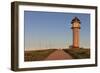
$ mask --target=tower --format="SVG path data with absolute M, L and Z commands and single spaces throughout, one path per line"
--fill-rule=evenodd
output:
M 71 28 L 73 32 L 73 43 L 72 47 L 75 48 L 79 48 L 79 40 L 80 36 L 79 38 L 80 28 L 80 24 L 81 24 L 80 20 L 76 17 L 74 17 L 71 22 L 72 26 Z

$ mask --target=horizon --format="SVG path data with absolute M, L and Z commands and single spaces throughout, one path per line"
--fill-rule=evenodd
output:
M 35 51 L 38 51 L 38 50 L 49 50 L 49 49 L 56 49 L 56 50 L 61 50 L 61 49 L 71 49 L 71 48 L 42 48 L 42 49 L 30 49 L 29 48 L 24 50 L 24 51 L 34 51 L 35 50 Z M 82 48 L 82 49 L 90 49 L 90 48 Z M 81 47 L 80 47 L 81 48 Z

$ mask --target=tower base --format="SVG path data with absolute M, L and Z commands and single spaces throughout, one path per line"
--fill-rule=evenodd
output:
M 72 46 L 73 49 L 79 49 L 79 47 Z

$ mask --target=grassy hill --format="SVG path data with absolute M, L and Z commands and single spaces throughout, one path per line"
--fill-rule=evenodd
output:
M 81 59 L 90 58 L 90 49 L 81 49 L 83 48 L 79 49 L 75 49 L 71 48 L 73 49 L 63 49 L 65 52 L 70 54 L 73 58 L 74 59 Z
M 25 51 L 24 56 L 24 61 L 38 61 L 43 60 L 50 54 L 56 50 L 57 49 L 46 49 L 48 50 L 43 50 L 31 51 Z
M 30 51 L 25 51 L 24 56 L 24 61 L 38 61 L 45 60 L 45 58 L 46 58 L 52 53 L 57 50 L 59 49 L 46 49 L 48 50 L 44 50 Z M 65 51 L 64 52 L 70 55 L 70 57 L 71 55 L 73 59 L 83 59 L 90 58 L 90 49 L 86 49 L 80 48 L 82 49 L 76 49 L 73 48 L 69 49 L 61 49 Z M 58 52 L 58 54 L 59 54 L 59 53 Z

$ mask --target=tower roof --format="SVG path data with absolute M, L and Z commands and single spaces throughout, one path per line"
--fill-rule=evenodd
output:
M 80 18 L 74 17 L 71 22 L 72 25 L 75 21 L 76 22 L 81 23 L 79 19 Z

